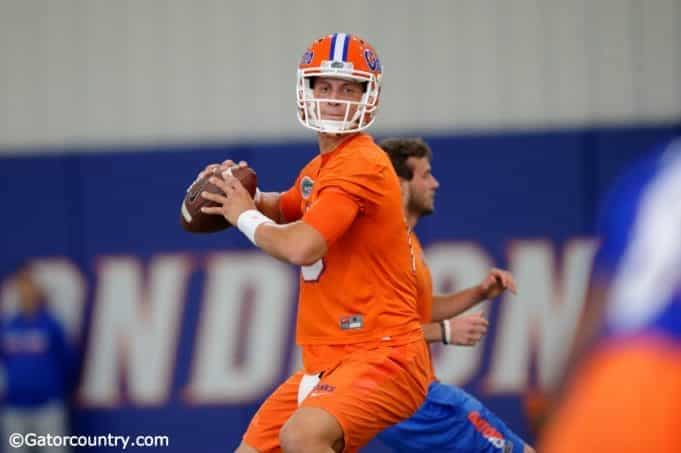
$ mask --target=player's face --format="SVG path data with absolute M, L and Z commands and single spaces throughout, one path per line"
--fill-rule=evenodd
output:
M 420 216 L 429 215 L 434 211 L 434 205 L 435 193 L 440 184 L 432 174 L 430 163 L 426 157 L 419 158 L 411 157 L 407 159 L 407 163 L 413 170 L 413 177 L 409 183 L 409 192 L 408 209 L 412 212 Z
M 327 99 L 343 101 L 359 102 L 364 94 L 364 85 L 359 82 L 348 80 L 325 77 L 318 77 L 314 83 L 313 91 L 315 99 Z M 358 108 L 357 104 L 351 104 L 349 112 L 347 112 L 347 102 L 321 102 L 320 107 L 321 119 L 325 120 L 340 121 L 351 119 L 354 115 Z

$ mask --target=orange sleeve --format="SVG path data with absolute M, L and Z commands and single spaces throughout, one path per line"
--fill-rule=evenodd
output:
M 307 210 L 302 220 L 317 230 L 324 238 L 329 246 L 342 235 L 350 226 L 359 212 L 359 206 L 355 200 L 341 189 L 333 188 L 328 188 L 321 193 L 316 201 L 311 208 Z
M 279 201 L 279 208 L 286 222 L 292 222 L 298 220 L 302 217 L 302 199 L 298 189 L 298 185 L 297 183 L 289 189 L 281 194 Z

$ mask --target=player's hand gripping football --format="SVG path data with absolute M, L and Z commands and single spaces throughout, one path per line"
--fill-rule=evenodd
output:
M 517 292 L 515 281 L 511 273 L 507 271 L 495 268 L 492 268 L 486 278 L 478 286 L 481 297 L 481 300 L 490 300 L 495 298 L 507 290 L 510 290 L 515 295 Z
M 194 182 L 199 180 L 206 175 L 214 171 L 214 169 L 219 168 L 223 171 L 236 165 L 240 167 L 248 167 L 247 162 L 242 160 L 237 165 L 233 160 L 228 159 L 219 164 L 216 163 L 207 165 L 197 176 Z
M 451 344 L 463 346 L 473 346 L 477 344 L 486 333 L 489 325 L 482 312 L 478 312 L 473 314 L 456 316 L 450 319 L 451 337 Z
M 215 207 L 204 207 L 200 209 L 204 213 L 214 215 L 222 215 L 231 224 L 236 225 L 238 217 L 244 212 L 250 209 L 256 209 L 255 203 L 251 196 L 238 179 L 226 171 L 222 173 L 222 178 L 214 176 L 209 181 L 213 184 L 221 189 L 222 194 L 215 194 L 207 192 L 203 192 L 201 196 L 220 205 Z M 235 165 L 232 160 L 227 160 L 218 166 L 224 171 Z M 217 164 L 213 164 L 208 166 L 199 174 L 199 178 L 213 170 Z M 246 167 L 247 163 L 242 161 L 237 164 L 241 167 Z

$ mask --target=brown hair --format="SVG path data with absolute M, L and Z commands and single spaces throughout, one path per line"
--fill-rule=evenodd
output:
M 426 157 L 430 162 L 432 159 L 432 151 L 426 142 L 420 138 L 388 138 L 379 142 L 379 146 L 387 153 L 398 176 L 408 181 L 413 178 L 413 169 L 407 165 L 407 161 L 410 157 L 421 158 Z

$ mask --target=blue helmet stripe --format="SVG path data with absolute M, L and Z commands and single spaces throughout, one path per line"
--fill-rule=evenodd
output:
M 349 47 L 350 39 L 350 35 L 346 34 L 345 37 L 343 44 L 343 53 L 342 57 L 343 61 L 347 61 L 347 56 Z
M 334 56 L 337 37 L 337 33 L 334 33 L 331 41 L 329 58 L 327 59 L 332 60 L 333 60 Z

